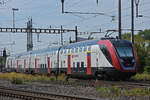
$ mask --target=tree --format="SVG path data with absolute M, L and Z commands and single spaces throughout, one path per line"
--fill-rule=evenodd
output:
M 150 29 L 147 29 L 138 33 L 140 37 L 141 36 L 143 39 L 147 40 L 150 40 Z

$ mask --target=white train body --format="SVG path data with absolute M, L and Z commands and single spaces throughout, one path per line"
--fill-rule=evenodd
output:
M 42 74 L 55 74 L 64 73 L 68 75 L 87 76 L 94 76 L 101 75 L 103 76 L 107 74 L 107 76 L 112 76 L 114 73 L 114 76 L 117 72 L 118 74 L 123 73 L 123 75 L 132 75 L 136 73 L 136 63 L 137 59 L 136 54 L 133 48 L 131 43 L 124 40 L 123 41 L 122 43 L 125 43 L 131 45 L 129 46 L 132 50 L 130 56 L 124 57 L 122 57 L 118 54 L 122 52 L 117 51 L 113 43 L 117 43 L 115 41 L 121 42 L 122 40 L 111 39 L 113 40 L 94 40 L 81 42 L 63 46 L 54 47 L 42 50 L 38 50 L 24 53 L 8 57 L 6 63 L 6 67 L 7 71 L 23 72 L 28 73 L 35 74 L 33 73 Z M 126 64 L 126 59 L 123 63 L 119 60 L 127 58 L 132 60 L 130 61 L 132 62 L 127 62 L 130 64 Z

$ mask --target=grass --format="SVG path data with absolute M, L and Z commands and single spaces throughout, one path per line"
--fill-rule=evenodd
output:
M 28 82 L 41 81 L 56 81 L 56 77 L 52 75 L 51 76 L 41 75 L 33 75 L 20 73 L 16 73 L 12 72 L 13 73 L 0 73 L 0 78 L 2 79 L 6 79 L 12 82 L 13 83 L 17 83 L 15 84 L 19 83 L 17 84 L 21 83 L 20 84 L 24 82 Z M 59 75 L 57 78 L 57 80 L 61 81 L 65 81 L 65 75 L 61 74 L 63 75 Z
M 17 77 L 13 77 L 11 81 L 13 84 L 22 84 L 23 82 L 23 80 L 22 79 Z
M 116 86 L 108 86 L 110 87 L 104 86 L 99 86 L 98 80 L 97 79 L 94 85 L 95 90 L 96 90 L 98 94 L 99 92 L 100 97 L 112 97 L 129 96 L 150 96 L 150 90 L 147 88 L 134 88 L 132 89 L 120 88 Z M 15 84 L 22 84 L 24 82 L 28 82 L 43 81 L 41 82 L 46 81 L 56 81 L 56 77 L 52 75 L 51 76 L 41 75 L 33 75 L 20 73 L 16 73 L 12 72 L 13 73 L 0 73 L 0 78 L 2 79 L 6 79 L 10 81 Z M 150 81 L 150 75 L 148 74 L 136 74 L 136 75 L 132 77 L 132 80 L 146 81 Z M 64 75 L 66 74 L 62 74 L 57 77 L 58 82 L 59 81 L 65 81 L 66 76 Z
M 125 95 L 128 96 L 150 96 L 150 90 L 147 88 L 133 88 L 135 89 L 130 89 L 125 91 Z
M 136 74 L 135 76 L 131 77 L 131 80 L 140 81 L 150 81 L 150 74 L 142 73 L 144 74 Z
M 102 87 L 95 87 L 96 91 L 98 92 L 100 97 L 115 98 L 115 97 L 128 96 L 150 96 L 150 90 L 147 88 L 136 88 L 130 89 L 120 88 L 116 86 L 110 86 L 108 87 L 104 86 Z

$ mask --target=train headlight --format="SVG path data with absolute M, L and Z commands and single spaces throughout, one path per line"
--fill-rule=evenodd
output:
M 123 59 L 119 59 L 121 60 L 119 61 L 123 63 L 125 61 Z
M 133 64 L 135 61 L 135 59 L 132 59 Z

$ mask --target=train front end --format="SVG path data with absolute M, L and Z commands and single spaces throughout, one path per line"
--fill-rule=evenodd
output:
M 106 40 L 101 40 L 100 39 L 99 44 L 104 44 L 107 48 L 110 54 L 112 62 L 112 65 L 114 70 L 110 72 L 105 73 L 109 76 L 116 77 L 114 78 L 121 79 L 128 79 L 132 76 L 136 74 L 137 66 L 137 54 L 135 49 L 131 42 L 127 40 L 115 39 L 110 39 Z

